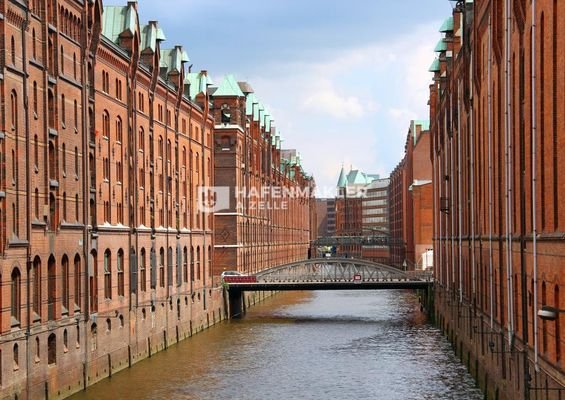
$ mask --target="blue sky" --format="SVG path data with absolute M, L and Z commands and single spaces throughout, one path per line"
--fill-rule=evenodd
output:
M 314 175 L 319 188 L 335 187 L 341 165 L 387 176 L 401 159 L 410 119 L 428 119 L 427 95 L 432 76 L 427 70 L 434 57 L 433 49 L 440 36 L 438 29 L 444 19 L 451 14 L 451 3 L 446 0 L 160 0 L 138 0 L 141 23 L 156 19 L 166 34 L 165 48 L 181 43 L 189 54 L 194 71 L 206 68 L 217 83 L 226 73 L 234 73 L 237 79 L 249 81 L 262 102 L 268 106 L 284 139 L 283 147 L 297 149 L 302 155 L 304 168 Z

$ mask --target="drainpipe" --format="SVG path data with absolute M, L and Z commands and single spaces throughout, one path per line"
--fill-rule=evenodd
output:
M 31 252 L 31 216 L 32 212 L 31 207 L 31 192 L 30 155 L 30 144 L 29 109 L 28 93 L 27 44 L 26 32 L 29 25 L 29 8 L 25 6 L 25 19 L 22 23 L 21 27 L 22 49 L 23 79 L 23 98 L 25 125 L 26 147 L 25 145 L 26 159 L 26 236 L 27 241 L 26 252 L 27 278 L 26 291 L 27 306 L 26 307 L 27 318 L 25 335 L 26 339 L 26 389 L 28 398 L 31 388 L 30 371 L 31 367 L 30 340 L 31 310 L 30 299 L 31 301 L 30 292 Z
M 462 176 L 461 167 L 462 163 L 461 158 L 461 82 L 458 82 L 458 98 L 457 102 L 458 112 L 458 136 L 457 140 L 458 144 L 458 192 L 458 246 L 459 258 L 458 262 L 459 266 L 459 300 L 461 304 L 463 301 L 463 278 L 462 255 Z
M 439 244 L 439 269 L 442 273 L 445 278 L 444 282 L 447 292 L 449 289 L 449 280 L 447 275 L 447 271 L 443 271 L 443 259 L 442 255 L 443 251 L 442 223 L 443 215 L 442 217 L 443 211 L 441 210 L 442 206 L 442 192 L 443 176 L 442 161 L 439 153 L 438 156 L 439 161 L 438 166 L 438 188 L 439 196 L 440 212 L 438 216 L 439 234 L 438 240 Z M 438 141 L 441 140 L 438 134 Z M 438 150 L 440 146 L 438 142 Z
M 451 230 L 450 234 L 451 238 L 451 263 L 452 285 L 455 290 L 455 286 L 456 288 L 455 281 L 455 240 L 454 236 L 455 228 L 455 219 L 452 211 L 454 208 L 454 181 L 453 177 L 454 165 L 454 160 L 453 137 L 453 100 L 452 91 L 450 91 L 450 132 L 451 132 L 449 140 L 450 156 L 450 171 L 449 175 L 450 187 L 450 208 Z
M 512 261 L 511 238 L 510 206 L 511 202 L 510 195 L 511 191 L 510 184 L 510 147 L 509 143 L 510 137 L 510 114 L 511 110 L 510 87 L 510 70 L 511 66 L 510 53 L 510 37 L 511 21 L 510 0 L 506 0 L 505 9 L 506 14 L 505 35 L 505 87 L 506 106 L 505 111 L 505 156 L 506 168 L 505 175 L 506 197 L 506 219 L 505 223 L 507 252 L 506 250 L 507 287 L 508 319 L 508 337 L 509 345 L 511 345 L 513 340 L 514 330 L 513 297 Z M 524 327 L 524 335 L 527 336 L 527 324 Z
M 531 9 L 532 19 L 531 42 L 532 53 L 531 54 L 531 75 L 532 107 L 532 172 L 532 220 L 533 258 L 534 302 L 533 318 L 534 340 L 534 361 L 536 372 L 539 368 L 538 363 L 538 336 L 537 317 L 538 307 L 537 284 L 537 224 L 536 215 L 537 211 L 536 206 L 536 148 L 537 132 L 536 109 L 536 82 L 537 84 L 536 68 L 536 0 L 532 0 Z
M 474 79 L 472 67 L 470 67 L 471 86 L 470 95 L 470 122 L 469 126 L 470 136 L 470 169 L 469 173 L 470 177 L 470 212 L 471 222 L 470 220 L 471 228 L 471 254 L 472 276 L 472 301 L 473 305 L 476 305 L 476 275 L 475 252 L 475 186 L 474 181 L 475 173 L 474 169 L 475 165 L 474 123 L 474 103 L 472 83 Z M 471 52 L 471 59 L 470 66 L 473 65 L 473 55 Z
M 492 88 L 491 74 L 492 58 L 492 22 L 490 14 L 489 16 L 488 67 L 488 76 L 487 80 L 488 88 L 488 172 L 488 192 L 489 234 L 489 270 L 490 322 L 491 331 L 494 325 L 494 296 L 493 273 L 493 252 L 492 243 L 493 207 L 493 193 L 492 170 Z

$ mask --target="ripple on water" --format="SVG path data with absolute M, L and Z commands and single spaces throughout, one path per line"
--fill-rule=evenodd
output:
M 428 324 L 420 312 L 416 297 L 413 293 L 400 291 L 352 291 L 348 292 L 314 292 L 310 295 L 285 293 L 252 309 L 242 320 L 222 324 L 135 365 L 135 367 L 81 393 L 75 399 L 119 399 L 256 400 L 333 399 L 440 400 L 450 399 L 478 400 L 483 398 L 470 376 L 454 355 L 449 344 L 437 329 Z

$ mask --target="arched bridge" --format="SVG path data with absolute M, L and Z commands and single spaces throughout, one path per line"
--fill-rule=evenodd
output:
M 303 290 L 356 290 L 379 289 L 429 289 L 432 285 L 432 274 L 425 272 L 405 271 L 386 265 L 362 259 L 346 258 L 316 258 L 290 263 L 265 270 L 253 275 L 237 276 L 224 276 L 224 285 L 229 292 L 230 310 L 231 316 L 239 315 L 243 311 L 241 301 L 243 291 L 280 291 Z

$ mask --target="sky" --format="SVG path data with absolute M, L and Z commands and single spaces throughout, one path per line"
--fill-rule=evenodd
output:
M 306 172 L 313 175 L 321 195 L 335 187 L 341 167 L 357 169 L 387 177 L 402 158 L 411 119 L 429 119 L 427 100 L 432 76 L 428 69 L 434 58 L 433 49 L 441 36 L 438 30 L 443 20 L 451 14 L 451 2 L 446 0 L 150 0 L 138 0 L 140 23 L 157 20 L 167 39 L 162 45 L 164 49 L 181 44 L 190 57 L 193 71 L 207 70 L 218 85 L 226 73 L 250 83 L 259 99 L 267 106 L 283 139 L 283 148 L 295 148 L 300 152 Z M 121 4 L 115 0 L 104 3 Z

